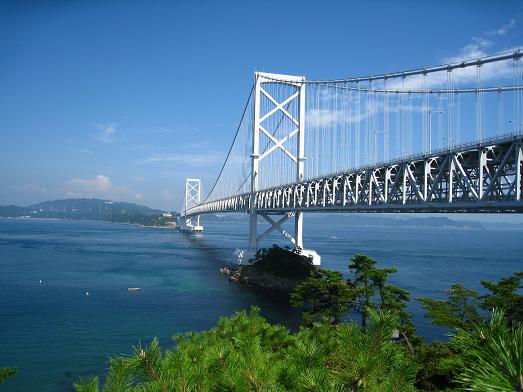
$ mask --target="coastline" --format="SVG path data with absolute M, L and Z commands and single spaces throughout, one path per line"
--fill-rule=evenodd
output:
M 137 223 L 127 222 L 118 222 L 106 220 L 92 219 L 72 219 L 64 218 L 42 217 L 29 217 L 21 216 L 19 217 L 0 217 L 0 219 L 13 220 L 25 220 L 48 221 L 62 221 L 85 222 L 101 222 L 110 224 L 125 225 L 129 225 L 137 227 L 150 228 L 172 229 L 173 230 L 177 229 L 177 226 L 167 225 L 163 226 L 155 225 L 145 225 Z

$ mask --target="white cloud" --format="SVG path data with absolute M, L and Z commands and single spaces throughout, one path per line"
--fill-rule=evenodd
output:
M 505 24 L 499 28 L 489 32 L 489 35 L 496 35 L 503 36 L 507 34 L 509 30 L 514 29 L 517 23 L 517 19 L 515 18 L 511 18 L 508 23 Z
M 96 133 L 91 134 L 91 137 L 100 142 L 105 143 L 114 143 L 117 130 L 117 125 L 113 121 L 109 123 L 97 123 L 93 124 L 97 129 Z
M 14 185 L 7 187 L 11 190 L 16 192 L 25 193 L 43 193 L 47 191 L 47 189 L 38 185 L 33 183 L 28 184 Z
M 470 43 L 461 48 L 456 55 L 450 56 L 441 60 L 439 64 L 446 64 L 457 63 L 467 60 L 473 60 L 488 56 L 491 52 L 490 50 L 494 45 L 493 41 L 480 37 L 473 37 Z M 481 77 L 485 87 L 491 87 L 486 84 L 502 80 L 506 81 L 513 76 L 513 67 L 512 60 L 498 62 L 485 64 L 481 65 Z M 454 87 L 468 87 L 475 88 L 478 74 L 478 69 L 475 65 L 465 68 L 457 68 L 452 71 L 452 78 L 454 83 Z M 423 75 L 409 76 L 405 79 L 395 79 L 387 85 L 387 89 L 400 90 L 421 90 L 423 85 Z M 425 89 L 447 89 L 447 71 L 432 73 L 427 75 L 425 85 Z
M 143 159 L 135 162 L 138 164 L 158 164 L 171 167 L 181 165 L 202 167 L 207 166 L 212 166 L 223 161 L 224 157 L 222 153 L 216 152 L 210 152 L 208 153 L 157 153 Z
M 94 198 L 92 197 L 107 199 L 119 199 L 136 197 L 136 193 L 134 192 L 128 187 L 121 185 L 116 185 L 112 183 L 109 177 L 102 174 L 100 174 L 93 178 L 89 178 L 85 179 L 81 178 L 74 178 L 66 182 L 66 197 L 79 197 Z
M 364 97 L 360 97 L 360 113 L 352 112 L 348 113 L 349 108 L 355 109 L 356 97 L 345 94 L 337 96 L 337 105 L 333 105 L 335 92 L 333 90 L 322 92 L 322 104 L 327 107 L 308 109 L 306 115 L 306 125 L 312 127 L 324 127 L 328 128 L 333 125 L 350 124 L 359 122 L 379 111 L 382 105 L 381 103 L 374 100 L 367 102 Z
M 330 127 L 337 124 L 350 123 L 355 123 L 360 121 L 364 119 L 369 114 L 362 113 L 358 114 L 344 115 L 344 111 L 341 109 L 336 110 L 329 108 L 324 108 L 320 109 L 314 108 L 307 111 L 306 124 L 311 127 Z M 361 108 L 364 108 L 363 103 Z

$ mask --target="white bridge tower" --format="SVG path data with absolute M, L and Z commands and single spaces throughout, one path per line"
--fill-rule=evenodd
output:
M 260 162 L 278 150 L 282 151 L 287 159 L 291 160 L 296 169 L 295 181 L 300 183 L 304 178 L 304 172 L 305 108 L 305 78 L 300 76 L 293 76 L 269 73 L 255 72 L 255 79 L 253 121 L 253 133 L 251 161 L 251 186 L 250 205 L 249 256 L 254 257 L 257 250 L 258 244 L 261 240 L 274 231 L 279 232 L 293 244 L 296 251 L 313 258 L 314 264 L 320 264 L 320 256 L 313 250 L 303 250 L 303 241 L 302 237 L 303 225 L 303 212 L 299 211 L 287 213 L 260 213 L 255 209 L 257 193 L 260 189 L 259 184 L 261 172 Z M 288 120 L 294 125 L 290 131 L 284 135 L 275 136 L 264 127 L 264 122 L 277 115 Z M 259 216 L 263 217 L 271 226 L 263 233 L 258 236 L 257 229 Z M 286 96 L 280 94 L 273 96 L 269 87 L 272 86 L 289 86 Z M 262 132 L 270 141 L 271 147 L 260 152 L 260 136 Z M 294 235 L 284 230 L 281 224 L 294 217 Z M 263 96 L 275 106 L 266 113 L 261 113 L 261 104 Z M 297 138 L 295 151 L 291 151 L 284 145 L 294 138 Z M 298 113 L 292 113 L 287 110 L 293 101 L 297 101 Z
M 201 203 L 201 179 L 191 179 L 187 178 L 185 182 L 185 190 L 184 203 L 183 210 L 178 219 L 178 223 L 180 231 L 197 232 L 202 232 L 203 228 L 200 224 L 200 215 L 195 215 L 187 216 L 187 211 Z

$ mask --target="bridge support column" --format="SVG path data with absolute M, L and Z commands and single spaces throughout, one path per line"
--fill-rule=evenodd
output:
M 256 211 L 251 211 L 250 214 L 250 218 L 249 239 L 249 249 L 250 255 L 252 258 L 256 254 L 257 248 L 257 219 L 258 215 Z
M 181 231 L 194 232 L 202 232 L 203 228 L 200 224 L 200 215 L 186 215 L 194 207 L 200 204 L 201 196 L 201 183 L 200 179 L 191 179 L 187 178 L 185 182 L 185 190 L 183 211 L 182 212 L 178 219 L 178 226 Z
M 303 212 L 297 212 L 295 216 L 295 226 L 294 230 L 295 234 L 295 247 L 301 249 L 303 248 L 303 240 L 302 236 L 303 232 Z
M 283 198 L 271 198 L 270 203 L 271 212 L 264 212 L 263 209 L 268 208 L 268 199 L 257 199 L 257 195 L 260 190 L 259 178 L 263 178 L 265 182 L 261 184 L 262 189 L 275 185 L 270 183 L 265 176 L 260 177 L 260 172 L 263 168 L 262 161 L 272 154 L 279 153 L 291 161 L 291 165 L 296 168 L 295 182 L 300 182 L 304 181 L 305 101 L 305 78 L 301 77 L 257 72 L 255 76 L 253 115 L 253 133 L 251 163 L 251 190 L 248 209 L 250 216 L 249 241 L 249 257 L 253 259 L 257 250 L 258 242 L 274 231 L 280 232 L 283 236 L 293 243 L 295 250 L 302 252 L 303 246 L 303 212 L 294 212 L 278 213 L 278 209 L 283 207 Z M 278 133 L 279 124 L 274 130 L 269 126 L 274 115 L 279 119 L 276 123 L 281 124 L 283 118 L 293 125 L 285 134 Z M 257 229 L 257 220 L 259 214 L 271 225 L 265 232 L 258 236 Z M 294 216 L 294 237 L 280 226 L 285 222 Z M 271 104 L 272 109 L 264 107 L 266 112 L 262 112 L 261 103 L 262 99 Z M 307 251 L 313 256 L 314 264 L 319 264 L 319 256 L 313 251 Z M 260 151 L 260 138 L 263 134 L 265 138 L 264 149 Z M 286 86 L 288 90 L 285 97 L 281 96 L 282 85 Z M 291 142 L 295 138 L 294 147 L 290 148 Z M 270 216 L 277 216 L 281 218 L 275 220 Z M 272 87 L 278 87 L 273 92 Z

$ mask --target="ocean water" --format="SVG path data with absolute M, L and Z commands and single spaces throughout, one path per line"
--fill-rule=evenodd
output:
M 172 336 L 180 332 L 211 328 L 219 318 L 254 305 L 260 306 L 269 320 L 295 327 L 299 316 L 286 302 L 229 282 L 217 272 L 218 268 L 234 260 L 233 251 L 247 243 L 247 220 L 203 222 L 206 232 L 202 235 L 189 235 L 165 229 L 82 221 L 28 220 L 0 219 L 0 367 L 13 366 L 18 367 L 18 374 L 1 386 L 2 391 L 72 391 L 72 382 L 81 375 L 105 374 L 108 355 L 130 354 L 132 345 L 149 342 L 156 335 L 164 348 L 172 346 Z M 380 261 L 380 266 L 392 266 L 399 269 L 392 282 L 410 291 L 413 298 L 421 296 L 441 298 L 451 283 L 459 282 L 479 290 L 481 279 L 496 280 L 523 268 L 523 230 L 408 227 L 365 225 L 327 224 L 325 220 L 306 217 L 304 243 L 321 254 L 324 267 L 346 272 L 350 257 L 356 253 L 363 253 Z M 429 324 L 417 303 L 413 300 L 410 307 L 420 333 L 430 339 L 443 337 L 444 331 Z M 140 292 L 128 292 L 127 287 L 142 287 Z M 272 236 L 265 245 L 280 241 Z

